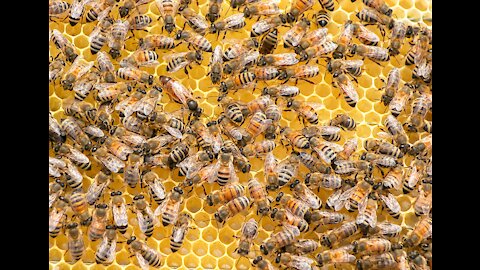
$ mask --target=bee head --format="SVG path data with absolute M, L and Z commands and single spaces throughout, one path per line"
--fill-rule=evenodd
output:
M 283 192 L 279 192 L 275 200 L 276 202 L 280 202 L 280 201 L 284 194 Z
M 259 256 L 255 258 L 252 262 L 254 265 L 259 264 L 257 263 L 263 260 L 262 256 Z
M 273 219 L 278 211 L 278 209 L 277 208 L 273 208 L 272 211 L 272 212 L 270 216 L 272 219 Z
M 187 101 L 187 105 L 189 109 L 189 110 L 194 111 L 196 111 L 198 109 L 198 105 L 197 101 L 196 101 L 192 99 Z

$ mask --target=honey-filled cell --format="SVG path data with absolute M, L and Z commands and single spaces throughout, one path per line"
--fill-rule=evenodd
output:
M 264 185 L 268 185 L 264 171 L 265 155 L 249 158 L 250 171 L 245 173 L 238 170 L 235 157 L 233 165 L 239 183 L 245 186 L 249 203 L 244 210 L 229 216 L 223 224 L 215 220 L 215 214 L 225 203 L 209 206 L 205 197 L 223 187 L 207 176 L 193 186 L 184 186 L 185 176 L 178 176 L 178 163 L 151 165 L 148 160 L 168 155 L 180 140 L 173 138 L 169 145 L 154 153 L 148 153 L 144 144 L 134 152 L 142 156 L 137 185 L 133 188 L 129 187 L 123 171 L 113 174 L 113 180 L 105 189 L 96 203 L 108 203 L 108 222 L 112 222 L 111 191 L 122 191 L 127 211 L 128 228 L 123 235 L 117 230 L 117 245 L 114 261 L 108 266 L 96 264 L 95 253 L 102 239 L 92 242 L 86 237 L 88 228 L 81 225 L 86 248 L 79 262 L 72 262 L 65 228 L 55 239 L 49 238 L 49 269 L 139 269 L 139 264 L 127 241 L 132 236 L 161 254 L 162 266 L 158 269 L 254 269 L 253 260 L 261 254 L 260 245 L 283 229 L 279 221 L 275 221 L 268 215 L 260 216 L 247 188 L 248 180 L 254 176 Z M 355 120 L 357 127 L 352 132 L 343 128 L 339 132 L 341 140 L 331 142 L 342 146 L 350 138 L 357 138 L 358 144 L 357 150 L 350 160 L 358 160 L 366 138 L 380 138 L 379 132 L 389 133 L 384 121 L 390 110 L 381 100 L 389 71 L 396 66 L 400 71 L 399 90 L 407 83 L 413 83 L 412 76 L 415 65 L 405 66 L 406 55 L 412 48 L 418 37 L 404 39 L 398 56 L 391 55 L 389 61 L 376 63 L 357 54 L 353 56 L 346 50 L 345 60 L 363 60 L 362 75 L 353 77 L 346 73 L 359 97 L 356 107 L 348 106 L 344 94 L 327 68 L 332 54 L 293 66 L 278 67 L 280 72 L 307 64 L 318 67 L 320 73 L 307 79 L 313 83 L 293 78 L 286 80 L 279 78 L 266 81 L 256 81 L 247 87 L 238 86 L 221 93 L 222 83 L 234 77 L 227 74 L 215 85 L 210 78 L 212 52 L 201 51 L 202 60 L 189 64 L 187 75 L 183 68 L 173 73 L 166 73 L 168 55 L 199 49 L 185 40 L 175 40 L 175 49 L 152 48 L 158 56 L 158 64 L 137 67 L 141 71 L 153 76 L 153 85 L 115 77 L 116 82 L 127 82 L 134 91 L 123 91 L 106 104 L 114 120 L 113 127 L 125 127 L 126 121 L 115 106 L 133 95 L 139 87 L 149 91 L 153 86 L 162 88 L 155 110 L 171 113 L 182 119 L 186 127 L 182 137 L 191 132 L 190 125 L 197 121 L 205 124 L 226 115 L 225 108 L 220 106 L 216 98 L 223 94 L 237 101 L 242 107 L 261 96 L 265 87 L 297 86 L 300 93 L 294 97 L 272 97 L 269 102 L 277 104 L 282 112 L 281 118 L 277 123 L 276 146 L 272 152 L 278 163 L 291 157 L 292 148 L 278 131 L 287 126 L 302 133 L 303 127 L 316 126 L 299 118 L 299 111 L 286 111 L 286 104 L 291 99 L 322 104 L 323 108 L 316 110 L 320 126 L 339 114 L 346 114 Z M 140 229 L 133 197 L 142 193 L 153 213 L 159 205 L 151 196 L 143 176 L 150 170 L 156 172 L 164 185 L 167 199 L 174 187 L 180 186 L 185 194 L 177 211 L 191 214 L 192 218 L 182 244 L 177 252 L 171 252 L 170 243 L 174 225 L 162 226 L 161 216 L 154 216 L 157 220 L 153 228 L 153 235 L 147 239 Z M 165 28 L 165 21 L 157 6 L 158 1 L 151 1 L 132 8 L 129 15 L 122 18 L 118 12 L 128 1 L 121 1 L 112 8 L 109 16 L 114 20 L 128 20 L 139 14 L 145 14 L 153 20 L 145 30 L 128 30 L 119 58 L 112 59 L 108 40 L 100 50 L 106 52 L 117 71 L 121 66 L 119 62 L 137 50 L 149 35 L 161 35 L 175 39 L 180 30 L 195 32 L 180 13 L 173 17 L 176 29 L 170 33 Z M 82 19 L 74 26 L 70 25 L 67 11 L 60 19 L 52 17 L 49 26 L 50 30 L 57 29 L 76 49 L 81 56 L 95 64 L 88 72 L 100 72 L 96 55 L 90 52 L 90 35 L 98 26 L 98 21 L 87 23 L 85 16 L 93 4 L 87 2 Z M 427 25 L 431 30 L 432 0 L 385 0 L 386 5 L 393 10 L 391 17 L 410 26 Z M 414 215 L 413 205 L 418 194 L 418 183 L 412 192 L 405 194 L 400 190 L 380 191 L 393 193 L 400 206 L 401 214 L 399 219 L 392 218 L 378 203 L 377 222 L 389 222 L 403 226 L 399 239 L 409 234 L 421 218 Z M 356 14 L 365 7 L 364 1 L 334 1 L 334 11 L 327 11 L 331 19 L 326 27 L 330 41 L 337 42 L 346 21 L 360 22 Z M 224 38 L 224 32 L 210 33 L 211 22 L 207 20 L 205 37 L 214 49 L 219 44 L 223 51 L 249 37 L 254 24 L 268 18 L 268 16 L 245 18 L 245 26 L 238 30 L 228 30 Z M 69 71 L 72 64 L 66 60 L 63 74 L 49 85 L 49 110 L 59 123 L 66 117 L 63 106 L 65 100 L 74 98 L 75 92 L 63 88 L 61 81 L 65 72 Z M 173 92 L 160 83 L 159 76 L 168 76 L 184 86 L 202 110 L 195 116 L 189 109 L 170 96 Z M 258 222 L 258 233 L 247 257 L 240 256 L 235 250 L 239 244 L 243 226 L 251 217 Z M 83 193 L 87 193 L 100 170 L 107 170 L 92 150 L 82 151 L 92 163 L 91 170 L 77 169 L 83 177 Z M 267 191 L 272 208 L 282 209 L 282 205 L 274 200 L 279 192 L 294 194 L 289 185 L 297 179 L 304 183 L 307 174 L 313 172 L 300 162 L 295 165 L 297 173 L 283 188 Z M 212 152 L 214 158 L 204 164 L 216 164 L 223 149 L 214 150 L 200 146 L 198 134 L 194 134 L 195 141 L 189 144 L 188 157 L 200 151 Z M 295 52 L 293 48 L 284 48 L 284 35 L 296 22 L 278 25 L 278 43 L 272 54 Z M 367 25 L 381 40 L 377 46 L 387 48 L 391 45 L 391 31 L 387 26 Z M 313 233 L 313 227 L 299 235 L 297 239 L 320 239 L 325 231 L 340 227 L 340 224 L 321 226 Z M 313 15 L 322 9 L 319 1 L 314 1 L 313 6 L 297 19 L 304 18 L 310 20 L 309 31 L 320 29 Z M 245 12 L 245 5 L 235 9 L 227 1 L 223 1 L 217 22 L 224 20 L 228 16 Z M 145 135 L 143 128 L 153 126 L 151 115 L 141 121 L 143 126 L 138 132 L 148 140 L 152 137 L 167 134 L 165 126 L 159 125 L 153 134 Z M 406 103 L 406 108 L 397 118 L 402 126 L 410 117 L 412 102 L 420 90 L 412 89 L 412 97 Z M 194 1 L 188 5 L 196 14 L 205 17 L 209 9 L 209 1 L 200 0 L 198 4 Z M 232 126 L 241 129 L 248 129 L 254 112 L 243 109 L 244 122 Z M 311 187 L 313 191 L 324 203 L 335 190 Z M 64 60 L 65 56 L 51 40 L 49 46 L 50 61 L 57 57 Z M 85 100 L 99 110 L 98 87 L 93 89 Z M 407 153 L 401 160 L 405 178 L 414 158 Z M 423 131 L 416 133 L 407 133 L 410 145 L 429 135 Z M 355 269 L 355 263 L 325 266 L 321 269 Z M 281 0 L 278 4 L 282 14 L 290 11 L 291 1 Z M 67 223 L 81 221 L 68 206 Z M 227 135 L 224 127 L 220 125 L 220 145 L 227 139 L 237 142 Z M 341 209 L 347 220 L 354 220 L 358 213 Z M 314 158 L 321 158 L 310 147 L 306 149 L 293 148 L 295 151 L 311 153 Z M 260 143 L 267 139 L 264 133 L 245 144 Z M 357 235 L 341 242 L 338 247 L 344 246 L 361 237 Z M 62 195 L 69 199 L 73 189 L 67 184 Z M 275 263 L 275 256 L 262 256 L 276 267 L 286 267 Z M 81 149 L 68 134 L 65 144 Z M 384 178 L 378 170 L 374 169 L 373 179 L 377 182 Z M 104 129 L 105 136 L 120 138 L 111 130 Z M 316 254 L 328 248 L 322 247 L 306 257 L 314 259 Z M 343 184 L 350 178 L 354 184 L 355 175 L 342 176 Z M 50 143 L 49 154 L 52 158 L 58 155 Z M 91 140 L 97 148 L 107 147 L 104 143 Z M 246 146 L 239 141 L 237 147 L 241 155 Z M 138 106 L 131 118 L 142 117 Z M 354 35 L 350 44 L 362 44 Z M 246 70 L 259 65 L 257 58 Z M 94 213 L 94 205 L 88 205 L 89 215 Z M 263 34 L 255 38 L 261 44 L 264 39 Z M 65 174 L 58 178 L 63 182 L 68 181 Z M 429 110 L 425 119 L 431 121 L 432 115 Z M 98 118 L 86 124 L 98 125 Z M 122 163 L 129 164 L 132 154 Z M 383 138 L 388 142 L 396 144 L 391 138 Z M 54 182 L 56 178 L 51 176 L 48 183 Z M 385 37 L 381 35 L 380 27 L 385 31 Z M 192 163 L 189 167 L 196 169 L 197 164 Z M 105 83 L 104 77 L 96 83 Z M 386 175 L 391 169 L 383 168 Z

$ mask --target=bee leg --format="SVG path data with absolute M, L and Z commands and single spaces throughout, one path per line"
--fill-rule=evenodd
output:
M 187 65 L 184 69 L 185 74 L 188 76 L 188 72 Z
M 315 83 L 307 79 L 301 79 L 311 84 L 315 84 Z
M 205 196 L 207 193 L 204 185 L 203 184 L 201 185 Z

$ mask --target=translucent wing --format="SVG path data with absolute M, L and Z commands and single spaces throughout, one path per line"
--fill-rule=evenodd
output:
M 99 185 L 97 181 L 95 181 L 90 185 L 86 195 L 87 202 L 91 205 L 95 203 L 95 202 L 99 197 L 102 191 L 110 182 L 109 180 L 105 182 L 100 184 Z
M 194 29 L 199 32 L 204 32 L 209 26 L 206 20 L 201 16 L 193 16 L 195 17 L 190 17 L 188 20 L 194 25 L 195 25 L 197 29 Z
M 286 224 L 282 224 L 284 229 L 285 230 L 290 232 L 296 237 L 301 234 L 300 233 L 300 232 L 297 226 L 295 226 L 285 223 Z
M 78 55 L 80 56 L 76 57 L 69 70 L 66 74 L 68 74 L 71 72 L 70 71 L 74 70 L 78 69 L 78 71 L 76 77 L 76 78 L 80 78 L 81 77 L 85 74 L 93 67 L 94 63 L 95 62 L 90 61 L 86 61 L 83 57 L 84 56 Z
M 328 29 L 326 28 L 320 28 L 315 30 L 314 30 L 307 33 L 306 34 L 304 37 L 304 39 L 313 41 L 317 44 L 323 43 L 322 42 L 322 40 L 326 38 L 328 33 Z
M 90 33 L 89 38 L 89 43 L 92 44 L 92 41 L 100 34 L 101 30 L 102 29 L 98 26 L 96 27 L 95 27 L 93 31 Z M 102 50 L 101 52 L 103 52 Z
M 141 231 L 144 233 L 147 231 L 148 227 L 149 219 L 146 219 L 143 215 L 143 213 L 139 210 L 137 210 L 137 217 L 139 226 Z
M 363 60 L 346 60 L 341 64 L 345 67 L 343 68 L 349 69 L 362 67 L 364 63 Z
M 344 151 L 343 150 L 343 146 L 339 145 L 338 144 L 327 141 L 323 141 L 322 144 L 326 145 L 333 149 L 333 151 L 338 152 Z
M 141 112 L 142 114 L 147 116 L 151 114 L 155 108 L 160 95 L 158 96 L 151 97 L 147 96 L 143 97 L 141 100 L 136 103 L 135 108 L 135 112 Z
M 124 168 L 125 165 L 122 160 L 121 160 L 115 156 L 109 153 L 107 153 L 107 157 L 103 157 L 97 156 L 97 157 L 102 163 L 106 168 L 112 172 L 117 173 L 121 170 L 120 169 Z
M 336 211 L 338 211 L 343 208 L 343 207 L 347 201 L 353 193 L 355 191 L 355 187 L 352 187 L 341 194 L 337 201 L 337 202 L 334 206 Z
M 295 77 L 308 77 L 312 74 L 317 74 L 319 73 L 319 69 L 318 66 L 314 66 L 308 65 L 310 66 L 299 66 L 298 70 L 295 75 Z
M 388 133 L 384 132 L 378 132 L 377 135 L 380 138 L 390 140 L 392 139 L 392 135 Z
M 67 157 L 73 161 L 80 163 L 87 163 L 89 162 L 89 158 L 84 154 L 80 151 L 73 147 L 71 147 L 69 146 L 70 153 L 66 155 L 68 156 Z
M 165 200 L 160 204 L 158 206 L 154 212 L 154 216 L 158 216 L 162 214 L 164 211 L 165 207 L 166 207 L 168 202 L 169 202 L 168 198 L 167 200 Z
M 368 204 L 368 196 L 364 196 L 364 198 L 360 201 L 358 205 L 358 209 L 359 213 L 364 213 L 366 208 Z
M 395 213 L 399 213 L 401 209 L 401 208 L 399 204 L 395 197 L 390 193 L 388 193 L 388 196 L 380 195 L 381 199 L 384 203 L 391 211 Z
M 289 41 L 290 43 L 293 47 L 297 46 L 305 33 L 305 31 L 301 31 L 300 34 L 298 30 L 299 26 L 297 25 L 294 26 L 284 34 L 283 38 L 284 42 Z
M 138 252 L 135 252 L 136 257 L 141 269 L 144 270 L 149 270 L 150 268 L 147 260 L 144 259 L 142 255 Z
M 83 180 L 83 176 L 82 175 L 78 170 L 76 166 L 72 163 L 71 162 L 67 162 L 67 168 L 65 171 L 65 173 L 69 175 L 74 182 L 77 183 L 81 182 Z
M 224 23 L 225 21 L 225 29 L 229 29 L 245 22 L 244 13 L 237 13 L 225 18 Z
M 316 111 L 324 108 L 325 107 L 324 104 L 315 102 L 305 102 L 304 104 L 309 106 L 313 108 Z
M 274 153 L 270 152 L 266 154 L 264 164 L 264 173 L 265 175 L 273 172 L 277 164 L 277 160 L 273 154 Z
M 120 206 L 114 206 L 112 209 L 114 221 L 117 226 L 126 226 L 128 225 L 128 221 L 127 212 L 125 204 L 121 204 Z
M 220 134 L 215 135 L 217 136 L 212 136 L 213 141 L 212 144 L 212 149 L 214 153 L 219 153 L 219 152 L 221 149 L 223 142 L 223 140 Z
M 56 193 L 49 194 L 49 209 L 52 206 L 54 201 L 58 198 L 59 192 L 54 192 Z
M 357 37 L 360 39 L 364 39 L 373 42 L 379 42 L 380 40 L 380 39 L 375 33 L 371 31 L 367 28 L 361 24 L 357 24 L 357 27 L 358 25 L 360 31 L 357 33 Z
M 169 126 L 168 125 L 164 125 L 163 128 L 170 134 L 174 137 L 178 139 L 180 139 L 184 136 L 183 135 L 180 130 L 177 129 Z M 172 140 L 167 140 L 170 141 Z
M 49 224 L 49 232 L 51 232 L 55 230 L 57 226 L 64 214 L 64 210 L 57 211 L 57 209 L 52 209 L 51 213 L 50 211 Z
M 187 231 L 188 224 L 182 224 L 182 226 L 178 227 L 174 227 L 173 230 L 172 235 L 173 241 L 177 243 L 181 241 L 184 238 Z
M 307 187 L 305 185 L 302 191 L 304 192 L 300 193 L 296 191 L 295 192 L 296 197 L 298 198 L 313 209 L 319 209 L 321 205 L 321 201 L 319 197 L 311 190 Z
M 272 26 L 272 25 L 269 20 L 262 20 L 257 22 L 252 25 L 252 32 L 258 33 L 259 34 L 264 33 L 269 30 Z
M 112 240 L 108 250 L 107 253 L 106 263 L 111 263 L 115 259 L 116 247 L 116 240 Z
M 312 266 L 311 266 L 315 261 L 312 259 L 307 257 L 294 255 L 291 255 L 291 262 L 288 264 L 295 269 L 312 269 Z
M 152 190 L 159 199 L 162 200 L 166 198 L 166 193 L 165 188 L 161 181 L 162 180 L 157 179 L 152 183 L 154 184 L 150 184 L 150 186 L 152 189 Z M 153 217 L 153 214 L 152 215 Z
M 175 94 L 181 102 L 183 104 L 187 104 L 187 100 L 189 99 L 193 99 L 193 97 L 186 87 L 181 84 L 180 82 L 176 81 L 172 86 L 173 90 Z
M 230 162 L 229 164 L 230 178 L 229 182 L 232 183 L 240 182 L 239 181 L 239 179 L 235 171 L 235 169 L 233 163 L 234 162 Z
M 219 45 L 217 45 L 214 50 L 212 56 L 211 60 L 209 65 L 211 66 L 217 63 L 222 64 L 223 64 L 222 51 L 222 47 Z
M 191 52 L 187 51 L 185 52 L 181 52 L 170 54 L 166 54 L 162 56 L 162 59 L 166 61 L 164 62 L 167 62 L 173 59 L 182 58 L 183 58 L 189 53 Z
M 402 230 L 402 227 L 399 225 L 387 222 L 382 222 L 377 224 L 377 228 L 379 228 L 379 233 L 382 235 L 394 235 L 398 233 Z
M 347 96 L 352 100 L 355 102 L 357 102 L 359 98 L 358 94 L 354 86 L 350 80 L 348 79 L 344 81 L 346 82 L 345 83 L 341 83 L 338 79 L 337 81 L 340 88 L 346 96 Z
M 279 94 L 283 96 L 287 96 L 292 95 L 299 92 L 299 91 L 298 87 L 294 86 L 286 85 L 281 85 L 276 87 L 279 89 Z

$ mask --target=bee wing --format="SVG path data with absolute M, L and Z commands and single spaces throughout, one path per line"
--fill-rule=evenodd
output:
M 147 206 L 145 209 L 145 210 L 151 219 L 152 219 L 152 223 L 155 225 L 158 221 L 151 208 L 149 207 L 151 206 Z
M 339 152 L 343 151 L 343 146 L 339 145 L 338 144 L 327 141 L 323 141 L 322 144 L 326 145 L 333 149 L 334 151 L 338 153 Z
M 284 230 L 290 231 L 296 238 L 299 234 L 300 236 L 300 232 L 297 226 L 294 226 L 287 223 L 283 224 L 282 224 L 284 228 Z
M 101 160 L 105 167 L 111 171 L 111 172 L 118 173 L 120 170 L 121 169 L 125 167 L 125 165 L 123 161 L 115 156 L 109 153 L 106 154 L 110 157 L 108 160 L 103 158 Z
M 211 66 L 217 63 L 222 64 L 223 64 L 222 51 L 222 47 L 219 45 L 217 45 L 214 50 L 212 55 L 211 60 L 209 65 Z
M 300 61 L 296 58 L 297 54 L 295 53 L 282 53 L 284 54 L 279 54 L 275 55 L 275 65 L 280 66 L 285 66 L 294 65 L 298 63 Z
M 93 204 L 100 195 L 102 191 L 109 183 L 109 181 L 103 183 L 99 185 L 97 181 L 94 181 L 90 186 L 86 194 L 86 199 L 89 204 Z
M 377 226 L 379 229 L 379 233 L 383 235 L 392 234 L 394 234 L 400 232 L 402 229 L 402 227 L 396 224 L 391 223 L 387 222 L 380 222 L 382 223 L 378 223 Z
M 49 175 L 51 175 L 53 177 L 59 177 L 61 176 L 61 172 L 58 167 L 55 166 L 51 164 L 49 164 Z
M 355 187 L 353 187 L 347 190 L 343 193 L 340 196 L 336 202 L 334 206 L 335 211 L 338 211 L 342 209 L 345 205 L 350 196 L 352 195 L 355 190 Z
M 233 162 L 231 162 L 229 163 L 230 179 L 230 183 L 234 183 L 239 182 L 239 180 L 238 176 L 235 171 L 235 166 L 234 168 Z
M 209 26 L 207 22 L 204 17 L 200 16 L 193 16 L 188 19 L 191 23 L 197 27 L 197 31 L 201 31 L 203 32 L 206 28 L 207 30 Z
M 390 193 L 388 193 L 388 196 L 380 195 L 381 199 L 384 203 L 392 212 L 396 213 L 400 212 L 401 209 L 399 204 L 395 197 Z
M 67 167 L 66 171 L 65 169 L 65 173 L 66 173 L 71 177 L 74 182 L 78 183 L 82 181 L 83 179 L 83 178 L 82 174 L 78 171 L 77 167 L 70 162 L 68 162 Z
M 172 85 L 172 90 L 173 90 L 176 97 L 180 100 L 182 104 L 187 104 L 187 100 L 189 99 L 193 99 L 193 98 L 192 94 L 188 91 L 188 89 L 179 82 L 177 82 Z
M 279 88 L 279 94 L 283 96 L 287 96 L 292 95 L 299 92 L 299 91 L 298 87 L 289 85 L 281 85 L 276 88 Z
M 380 138 L 389 140 L 392 139 L 393 136 L 391 134 L 384 132 L 379 132 L 378 131 L 377 136 Z
M 177 129 L 169 126 L 167 125 L 163 125 L 163 128 L 170 134 L 175 138 L 180 139 L 184 136 L 183 135 L 180 130 Z M 171 142 L 173 138 L 165 138 L 170 142 Z
M 321 205 L 321 202 L 319 197 L 314 193 L 308 187 L 304 186 L 303 191 L 302 193 L 295 191 L 296 198 L 297 197 L 298 198 L 313 209 L 319 209 Z
M 144 218 L 143 213 L 139 210 L 136 211 L 137 215 L 137 218 L 140 229 L 144 234 L 147 231 L 148 227 L 148 221 Z
M 143 258 L 143 256 L 139 253 L 141 252 L 135 252 L 136 257 L 141 269 L 144 270 L 149 270 L 150 268 L 147 260 Z
M 354 86 L 350 80 L 348 79 L 347 78 L 346 83 L 340 83 L 339 79 L 338 81 L 337 79 L 337 83 L 344 94 L 354 101 L 358 101 L 359 97 L 357 92 Z
M 313 40 L 318 40 L 320 41 L 316 43 L 319 44 L 320 44 L 323 38 L 326 38 L 328 33 L 328 29 L 326 28 L 321 28 L 309 32 L 305 34 L 304 39 L 309 39 L 307 40 L 315 39 Z
M 362 67 L 364 63 L 363 60 L 345 60 L 347 61 L 343 61 L 342 65 L 344 65 L 344 68 L 357 68 Z
M 325 136 L 327 136 L 339 133 L 341 130 L 341 128 L 336 126 L 320 126 L 319 133 L 320 131 L 320 135 Z
M 364 213 L 366 208 L 368 204 L 368 196 L 364 196 L 364 198 L 359 202 L 358 207 L 359 214 L 362 213 Z
M 52 206 L 54 201 L 58 198 L 59 194 L 59 192 L 54 192 L 56 193 L 49 194 L 49 209 Z
M 151 183 L 150 187 L 152 188 L 152 190 L 160 200 L 164 200 L 166 197 L 166 193 L 165 188 L 160 179 L 156 179 L 152 185 Z M 152 212 L 152 217 L 154 217 L 154 216 Z
M 181 224 L 183 225 L 179 227 L 175 226 L 173 229 L 172 233 L 172 237 L 173 241 L 177 243 L 181 241 L 185 236 L 188 225 L 186 224 Z
M 163 61 L 164 59 L 166 63 L 167 62 L 173 59 L 180 58 L 182 58 L 189 53 L 191 52 L 189 51 L 185 51 L 187 52 L 181 52 L 170 54 L 164 54 L 162 57 Z
M 96 26 L 92 32 L 91 32 L 89 36 L 89 41 L 91 45 L 93 40 L 93 39 L 97 37 L 100 33 L 101 32 L 101 28 L 98 26 Z
M 313 259 L 306 257 L 303 256 L 291 255 L 291 259 L 290 263 L 288 263 L 289 266 L 295 269 L 312 269 L 312 267 L 311 265 L 315 262 Z
M 151 97 L 145 96 L 139 101 L 135 104 L 135 108 L 134 111 L 136 112 L 140 112 L 147 116 L 150 115 L 155 108 L 158 99 L 158 95 L 157 97 Z
M 127 212 L 125 204 L 121 204 L 120 206 L 116 206 L 112 207 L 113 218 L 117 226 L 126 226 L 128 225 L 128 221 Z
M 51 213 L 50 211 L 49 224 L 49 232 L 51 232 L 55 230 L 63 215 L 64 215 L 64 210 L 58 211 L 56 209 L 52 209 Z
M 277 164 L 277 161 L 274 155 L 273 156 L 273 152 L 270 152 L 266 154 L 264 164 L 264 174 L 266 174 L 274 171 L 275 168 Z
M 167 206 L 167 204 L 169 200 L 167 199 L 165 200 L 160 204 L 158 206 L 154 212 L 154 216 L 158 216 L 162 214 L 163 214 L 164 211 L 166 206 Z
M 272 26 L 272 23 L 268 20 L 262 20 L 257 22 L 252 25 L 252 32 L 259 33 L 264 33 L 269 30 Z
M 73 147 L 71 147 L 69 146 L 70 153 L 68 154 L 67 155 L 68 158 L 77 162 L 82 163 L 86 163 L 90 162 L 89 158 L 84 154 L 80 151 Z
M 219 153 L 220 150 L 222 146 L 223 142 L 223 140 L 220 134 L 216 134 L 218 135 L 212 137 L 213 139 L 212 145 L 212 149 L 214 153 Z
M 225 21 L 225 28 L 228 29 L 236 26 L 245 22 L 244 13 L 237 13 L 225 18 L 224 23 Z

